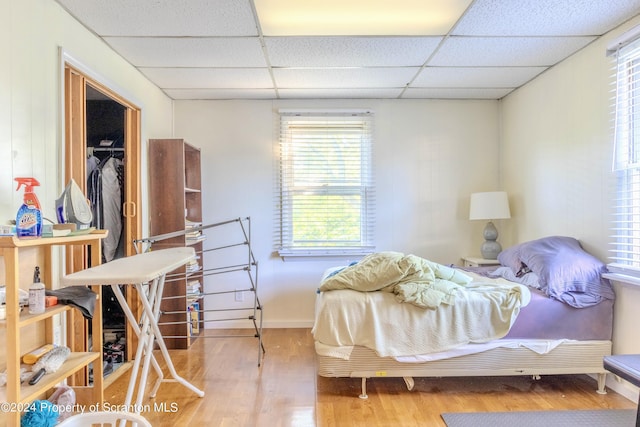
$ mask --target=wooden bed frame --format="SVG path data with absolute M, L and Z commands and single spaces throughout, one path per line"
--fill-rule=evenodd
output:
M 526 348 L 497 348 L 478 353 L 441 360 L 417 363 L 399 362 L 390 357 L 379 357 L 373 350 L 360 346 L 355 346 L 348 360 L 317 354 L 318 375 L 325 377 L 349 377 L 362 379 L 362 388 L 360 398 L 367 399 L 366 384 L 367 378 L 384 377 L 403 377 L 409 390 L 413 390 L 413 377 L 496 376 L 530 375 L 537 380 L 543 375 L 578 374 L 597 374 L 597 393 L 606 394 L 605 385 L 607 371 L 603 367 L 603 357 L 611 354 L 611 341 L 595 340 L 593 341 L 566 341 L 548 353 L 540 354 Z

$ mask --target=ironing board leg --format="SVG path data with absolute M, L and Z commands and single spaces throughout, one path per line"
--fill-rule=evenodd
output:
M 123 404 L 128 407 L 131 403 L 134 391 L 142 354 L 143 348 L 139 340 L 133 367 L 132 368 L 131 379 L 128 386 L 126 396 Z M 119 285 L 112 285 L 112 288 L 116 297 L 120 303 L 127 318 L 131 325 L 135 325 L 136 334 L 140 337 L 139 329 L 134 317 L 120 290 Z
M 133 315 L 128 305 L 127 304 L 126 300 L 119 287 L 119 285 L 112 285 L 113 290 L 116 298 L 119 302 L 129 323 L 137 337 L 140 338 L 141 332 L 138 322 Z M 154 369 L 159 377 L 162 378 L 163 374 L 161 369 L 155 357 L 156 356 L 152 356 L 152 361 Z
M 130 381 L 124 403 L 126 406 L 130 406 L 132 400 L 136 381 L 143 353 L 146 347 L 143 343 L 143 337 L 138 322 L 135 318 L 120 289 L 119 285 L 111 285 L 115 296 L 119 302 L 128 321 L 139 340 L 131 375 L 132 380 Z M 152 354 L 151 361 L 159 379 L 163 379 L 163 373 L 155 357 Z M 152 353 L 152 351 L 147 351 L 147 353 Z
M 196 393 L 200 397 L 204 397 L 204 392 L 197 388 L 180 376 L 176 372 L 167 348 L 162 337 L 157 322 L 153 321 L 149 322 L 152 332 L 150 335 L 154 337 L 162 353 L 172 378 L 177 382 Z M 137 285 L 136 284 L 145 313 L 149 316 L 153 316 L 153 309 L 150 305 L 148 300 L 141 291 L 141 285 Z M 155 302 L 159 305 L 160 299 L 158 297 Z
M 138 395 L 136 401 L 136 409 L 141 408 L 149 372 L 149 366 L 151 362 L 154 336 L 150 331 L 149 325 L 154 322 L 149 318 L 148 314 L 143 314 L 141 331 L 143 335 L 139 343 L 145 350 L 144 360 L 142 364 L 142 369 L 138 387 Z M 142 288 L 137 291 L 142 291 Z
M 152 355 L 154 342 L 154 334 L 150 327 L 151 323 L 156 324 L 160 313 L 161 297 L 163 292 L 166 275 L 162 275 L 154 280 L 150 285 L 148 293 L 146 294 L 149 305 L 152 309 L 152 314 L 150 317 L 146 310 L 143 313 L 143 326 L 142 330 L 146 332 L 145 339 L 146 343 L 144 347 L 150 350 L 145 355 L 141 379 L 141 383 L 138 389 L 137 407 L 141 407 L 148 376 L 149 364 L 154 359 Z M 160 375 L 157 380 L 150 394 L 150 397 L 155 397 L 160 384 L 164 380 L 163 375 Z M 140 284 L 135 287 L 139 293 L 143 291 L 143 286 Z
M 148 293 L 150 306 L 153 308 L 153 318 L 156 324 L 160 317 L 160 313 L 161 307 L 162 297 L 164 290 L 166 275 L 162 275 L 159 279 L 156 280 L 154 284 L 157 284 L 157 288 L 151 288 L 149 294 Z M 156 380 L 155 384 L 150 393 L 150 397 L 154 398 L 155 397 L 160 386 L 164 379 L 163 375 L 159 375 Z M 153 345 L 153 339 L 150 344 Z

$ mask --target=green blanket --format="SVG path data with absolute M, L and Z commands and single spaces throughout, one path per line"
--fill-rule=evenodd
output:
M 359 262 L 340 271 L 321 282 L 320 291 L 326 291 L 342 289 L 350 289 L 364 292 L 381 291 L 394 293 L 398 301 L 411 304 L 425 308 L 434 309 L 443 304 L 453 305 L 455 301 L 455 296 L 459 289 L 471 282 L 472 278 L 458 270 L 412 255 L 407 255 L 397 252 L 378 252 L 367 256 Z

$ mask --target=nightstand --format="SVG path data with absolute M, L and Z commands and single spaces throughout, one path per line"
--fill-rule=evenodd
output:
M 500 265 L 500 262 L 496 259 L 491 260 L 489 259 L 485 259 L 478 257 L 474 257 L 466 256 L 462 258 L 464 268 L 465 267 L 478 267 L 487 266 Z

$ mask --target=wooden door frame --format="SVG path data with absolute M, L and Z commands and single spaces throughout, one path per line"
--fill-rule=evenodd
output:
M 118 93 L 117 89 L 113 89 L 78 64 L 63 53 L 61 62 L 63 66 L 64 122 L 64 184 L 73 178 L 86 195 L 86 86 L 88 85 L 122 105 L 125 109 L 125 139 L 124 143 L 125 155 L 125 180 L 123 214 L 123 237 L 128 244 L 124 245 L 125 256 L 135 255 L 134 240 L 142 237 L 141 192 L 141 109 Z M 76 351 L 88 351 L 86 341 L 87 332 L 85 328 L 86 323 L 80 315 L 72 315 L 69 319 L 67 334 L 70 346 Z M 87 267 L 87 254 L 80 249 L 68 249 L 66 256 L 66 271 L 75 271 Z M 135 334 L 126 321 L 127 335 L 127 360 L 133 360 L 133 350 L 137 344 Z M 137 306 L 137 299 L 131 286 L 127 286 L 126 293 L 127 300 L 136 304 L 133 311 L 137 317 L 141 309 Z M 88 380 L 88 373 L 84 372 L 74 379 L 82 383 Z M 92 351 L 102 351 L 100 348 Z

